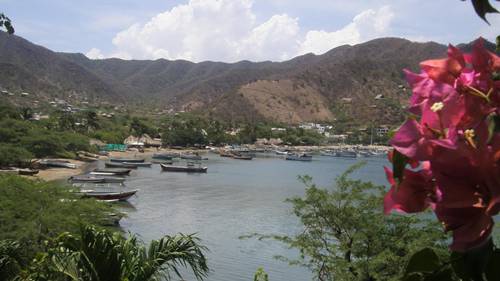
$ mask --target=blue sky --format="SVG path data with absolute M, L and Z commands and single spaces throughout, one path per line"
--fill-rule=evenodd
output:
M 419 0 L 338 0 L 197 0 L 172 1 L 132 0 L 113 1 L 107 0 L 67 1 L 61 0 L 0 0 L 0 10 L 13 20 L 17 35 L 56 51 L 83 53 L 92 58 L 118 57 L 126 59 L 154 59 L 159 58 L 176 59 L 226 61 L 230 62 L 245 59 L 256 61 L 269 60 L 279 61 L 309 52 L 320 54 L 334 47 L 344 44 L 356 44 L 379 37 L 392 36 L 407 38 L 416 41 L 436 41 L 442 43 L 453 43 L 468 42 L 480 36 L 493 40 L 496 34 L 500 34 L 500 15 L 488 14 L 491 25 L 487 25 L 474 14 L 470 1 L 446 0 L 423 1 Z M 500 3 L 491 2 L 500 9 Z

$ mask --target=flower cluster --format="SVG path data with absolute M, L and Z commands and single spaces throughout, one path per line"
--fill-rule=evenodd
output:
M 390 160 L 395 161 L 397 152 L 399 161 L 404 158 L 403 168 L 398 170 L 394 161 L 394 171 L 386 168 L 387 177 L 392 187 L 385 197 L 384 206 L 386 214 L 394 210 L 407 213 L 420 212 L 431 207 L 446 231 L 453 231 L 452 251 L 464 251 L 481 245 L 489 239 L 494 225 L 492 217 L 500 211 L 500 84 L 498 77 L 500 72 L 500 58 L 485 48 L 481 38 L 476 41 L 470 54 L 464 54 L 458 49 L 450 45 L 448 49 L 448 58 L 421 62 L 421 73 L 417 74 L 405 70 L 406 78 L 413 91 L 409 107 L 410 117 L 398 130 L 391 141 L 394 150 L 389 156 Z

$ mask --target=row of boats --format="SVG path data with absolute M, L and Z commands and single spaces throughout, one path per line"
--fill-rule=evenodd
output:
M 332 157 L 350 158 L 367 157 L 380 157 L 385 155 L 387 153 L 384 151 L 362 150 L 343 149 L 333 149 L 329 150 L 325 150 L 319 151 L 319 155 L 323 156 Z M 287 156 L 284 158 L 288 160 L 307 159 L 312 158 L 312 155 L 307 153 L 300 153 L 286 150 L 284 151 L 276 150 L 275 153 L 276 155 Z M 305 157 L 297 157 L 301 155 Z
M 97 185 L 108 184 L 116 184 L 123 185 L 132 170 L 141 167 L 152 167 L 152 162 L 145 162 L 145 159 L 127 158 L 112 158 L 107 162 L 105 164 L 106 168 L 97 168 L 83 175 L 71 176 L 68 181 L 75 185 L 82 184 L 93 184 Z M 84 197 L 89 197 L 106 201 L 125 201 L 127 200 L 138 192 L 138 190 L 120 191 L 100 191 L 83 189 L 78 192 Z M 194 163 L 189 161 L 184 165 L 173 165 L 172 162 L 165 161 L 159 163 L 162 171 L 173 172 L 206 173 L 208 169 L 207 167 L 201 166 L 201 163 Z

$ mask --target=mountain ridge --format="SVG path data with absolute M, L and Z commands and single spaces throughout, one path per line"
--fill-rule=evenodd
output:
M 426 59 L 444 57 L 447 47 L 435 42 L 419 43 L 400 38 L 379 38 L 361 44 L 338 46 L 321 55 L 306 54 L 281 62 L 264 61 L 260 62 L 241 61 L 232 63 L 205 61 L 197 63 L 181 60 L 125 60 L 114 58 L 93 60 L 80 53 L 55 52 L 17 36 L 0 33 L 0 86 L 7 90 L 33 92 L 47 101 L 56 97 L 97 102 L 140 105 L 166 109 L 191 111 L 232 120 L 265 120 L 286 123 L 298 123 L 308 121 L 332 121 L 349 115 L 354 120 L 368 120 L 378 123 L 397 124 L 403 117 L 402 109 L 409 94 L 404 85 L 403 68 L 417 70 L 419 62 Z M 460 48 L 470 48 L 470 44 L 462 44 Z

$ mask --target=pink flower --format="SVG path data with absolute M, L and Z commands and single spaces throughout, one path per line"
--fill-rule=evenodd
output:
M 432 181 L 432 177 L 429 170 L 425 167 L 418 171 L 412 171 L 405 168 L 403 181 L 398 185 L 394 179 L 392 171 L 386 167 L 384 167 L 388 181 L 391 185 L 391 188 L 384 198 L 384 212 L 387 214 L 394 210 L 406 213 L 414 213 L 422 211 L 433 205 L 433 203 L 437 198 L 435 185 Z
M 500 81 L 494 81 L 492 77 L 493 71 L 500 71 L 500 58 L 484 48 L 483 42 L 481 38 L 474 43 L 472 54 L 463 54 L 455 47 L 449 45 L 448 58 L 424 61 L 420 65 L 423 70 L 419 75 L 405 70 L 406 78 L 412 89 L 409 111 L 415 115 L 406 121 L 397 131 L 390 143 L 398 152 L 408 157 L 408 161 L 415 170 L 405 169 L 400 183 L 396 182 L 392 170 L 385 168 L 386 174 L 391 187 L 384 199 L 384 212 L 388 213 L 393 210 L 409 213 L 419 212 L 431 207 L 447 231 L 453 231 L 453 241 L 451 248 L 457 251 L 464 251 L 482 244 L 490 237 L 494 222 L 492 217 L 500 212 L 500 133 L 490 130 L 488 120 L 495 114 L 500 115 Z

